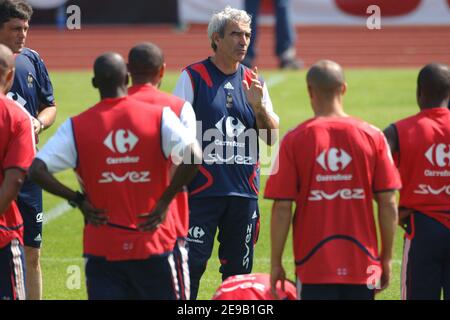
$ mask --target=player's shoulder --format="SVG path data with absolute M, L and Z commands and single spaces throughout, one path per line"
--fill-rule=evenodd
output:
M 157 112 L 161 109 L 162 111 L 162 108 L 157 108 L 162 106 L 161 105 L 156 103 L 152 103 L 150 104 L 134 97 L 132 96 L 126 96 L 122 102 L 126 108 L 130 108 L 134 111 L 139 110 L 143 110 L 146 112 Z M 149 105 L 153 106 L 155 108 L 149 108 Z
M 313 118 L 308 120 L 307 120 L 288 130 L 285 134 L 283 138 L 283 143 L 286 144 L 292 143 L 292 142 L 301 140 L 302 138 L 308 130 L 310 130 L 315 119 Z
M 25 49 L 24 47 L 20 53 L 20 55 L 21 55 L 33 61 L 34 62 L 43 62 L 42 58 L 41 57 L 38 52 L 32 49 L 25 47 Z
M 162 104 L 168 104 L 172 106 L 173 105 L 183 105 L 186 101 L 175 95 L 170 93 L 159 90 L 158 91 L 160 102 Z
M 316 117 L 308 120 L 302 123 L 296 128 L 296 132 L 304 134 L 307 132 L 312 131 L 327 129 L 343 130 L 351 132 L 352 131 L 362 131 L 367 135 L 372 136 L 382 134 L 382 131 L 377 127 L 365 121 L 352 116 L 335 118 L 323 117 Z
M 315 117 L 306 120 L 290 130 L 289 132 L 291 136 L 294 136 L 303 134 L 308 131 L 317 129 L 324 126 L 328 126 L 331 125 L 322 118 L 319 118 Z
M 375 133 L 377 134 L 382 132 L 382 130 L 376 126 L 364 120 L 353 117 L 351 117 L 351 119 L 356 126 L 362 130 L 366 131 L 369 133 Z
M 381 129 L 374 125 L 364 120 L 353 117 L 349 117 L 349 123 L 357 130 L 361 131 L 367 136 L 371 138 L 377 139 L 380 137 L 384 137 L 384 135 Z
M 208 59 L 202 59 L 204 60 L 197 61 L 190 64 L 183 68 L 182 71 L 195 70 L 199 68 L 206 67 L 206 66 Z
M 398 128 L 400 126 L 407 126 L 407 127 L 414 123 L 418 122 L 420 118 L 428 117 L 422 112 L 418 112 L 418 113 L 408 116 L 397 121 L 393 124 Z
M 28 120 L 30 116 L 28 112 L 19 104 L 11 100 L 6 97 L 0 97 L 0 112 L 1 112 L 3 116 L 8 114 L 8 117 L 17 121 L 26 120 Z

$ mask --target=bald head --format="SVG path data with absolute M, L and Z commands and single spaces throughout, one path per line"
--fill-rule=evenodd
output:
M 15 61 L 13 53 L 6 45 L 0 44 L 0 84 L 1 90 L 4 94 L 9 90 L 12 83 L 14 72 Z
M 2 44 L 0 44 L 0 68 L 5 69 L 9 69 L 14 67 L 15 62 L 13 53 L 10 48 Z
M 417 97 L 418 103 L 421 109 L 430 108 L 447 105 L 450 93 L 450 69 L 447 65 L 439 63 L 431 63 L 422 68 L 418 75 L 417 86 Z
M 116 90 L 125 86 L 127 82 L 127 70 L 125 62 L 123 58 L 119 54 L 111 52 L 109 52 L 100 56 L 95 60 L 94 67 L 94 86 L 102 90 Z
M 315 90 L 318 94 L 322 94 L 325 96 L 333 96 L 340 92 L 341 87 L 345 84 L 345 80 L 343 71 L 340 65 L 332 61 L 328 60 L 321 60 L 314 64 L 309 70 L 307 74 L 307 82 L 308 86 Z
M 152 43 L 141 43 L 135 46 L 130 50 L 128 58 L 128 67 L 133 81 L 138 77 L 154 78 L 158 76 L 159 72 L 163 66 L 164 62 L 164 58 L 162 50 L 157 46 Z

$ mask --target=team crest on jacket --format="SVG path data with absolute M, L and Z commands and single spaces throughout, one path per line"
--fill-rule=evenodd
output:
M 31 73 L 28 73 L 27 80 L 27 84 L 28 88 L 33 88 L 33 77 Z
M 233 101 L 231 93 L 227 92 L 226 101 L 226 107 L 228 108 L 232 108 L 233 106 Z

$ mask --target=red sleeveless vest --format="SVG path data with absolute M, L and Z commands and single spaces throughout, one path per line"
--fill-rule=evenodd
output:
M 179 119 L 185 101 L 173 95 L 161 91 L 151 85 L 144 84 L 142 85 L 135 85 L 129 88 L 128 92 L 130 96 L 140 101 L 157 105 L 166 106 L 170 107 Z M 171 204 L 171 209 L 178 212 L 179 222 L 176 223 L 177 233 L 179 237 L 186 237 L 188 232 L 189 224 L 189 216 L 188 197 L 187 190 L 183 190 L 177 194 Z M 174 169 L 172 173 L 174 173 Z
M 161 254 L 172 250 L 175 243 L 176 235 L 173 213 L 169 212 L 164 223 L 154 232 L 141 232 L 136 229 L 138 223 L 143 221 L 136 216 L 151 211 L 169 184 L 169 161 L 164 157 L 161 145 L 161 130 L 162 108 L 152 108 L 147 104 L 140 102 L 129 97 L 114 99 L 105 99 L 90 109 L 72 119 L 73 128 L 78 157 L 76 172 L 89 201 L 97 208 L 106 209 L 109 220 L 107 225 L 98 227 L 87 224 L 84 231 L 84 255 L 103 256 L 109 260 L 120 260 L 143 259 L 155 254 Z
M 450 228 L 450 111 L 446 108 L 434 108 L 423 110 L 417 114 L 395 123 L 398 132 L 399 144 L 398 165 L 402 180 L 403 186 L 400 192 L 400 206 L 417 210 L 438 220 L 445 225 Z

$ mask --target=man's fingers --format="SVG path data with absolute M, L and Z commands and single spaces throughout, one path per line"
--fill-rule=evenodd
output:
M 92 210 L 94 212 L 99 215 L 104 215 L 108 212 L 107 211 L 106 209 L 98 209 L 96 208 Z
M 108 210 L 95 208 L 93 207 L 88 202 L 87 207 L 85 206 L 82 211 L 85 217 L 91 225 L 92 224 L 96 226 L 101 225 L 102 225 L 106 224 L 108 220 L 108 216 L 106 215 L 107 211 Z
M 141 231 L 152 231 L 155 229 L 159 227 L 162 222 L 161 216 L 156 214 L 148 214 L 144 215 L 140 215 L 141 218 L 146 218 L 146 220 L 138 225 L 138 229 Z
M 275 300 L 279 300 L 279 298 L 276 288 L 276 284 L 278 280 L 273 278 L 271 278 L 271 293 L 273 297 Z
M 258 69 L 255 65 L 252 70 L 253 75 L 257 78 L 258 74 Z
M 247 92 L 249 89 L 249 85 L 247 81 L 245 80 L 243 80 L 242 83 L 244 87 L 244 88 Z
M 146 222 L 139 224 L 138 227 L 139 230 L 144 232 L 147 231 L 152 231 L 156 229 L 162 224 L 156 221 L 151 222 L 147 221 Z
M 252 81 L 251 85 L 258 86 L 262 88 L 261 85 L 260 81 L 257 79 L 253 79 L 250 81 Z
M 271 293 L 273 297 L 275 300 L 279 300 L 280 299 L 277 292 L 276 287 L 271 287 Z
M 106 224 L 108 220 L 109 219 L 105 216 L 92 215 L 88 216 L 86 218 L 89 222 L 91 224 L 96 225 L 94 226 L 102 225 Z

